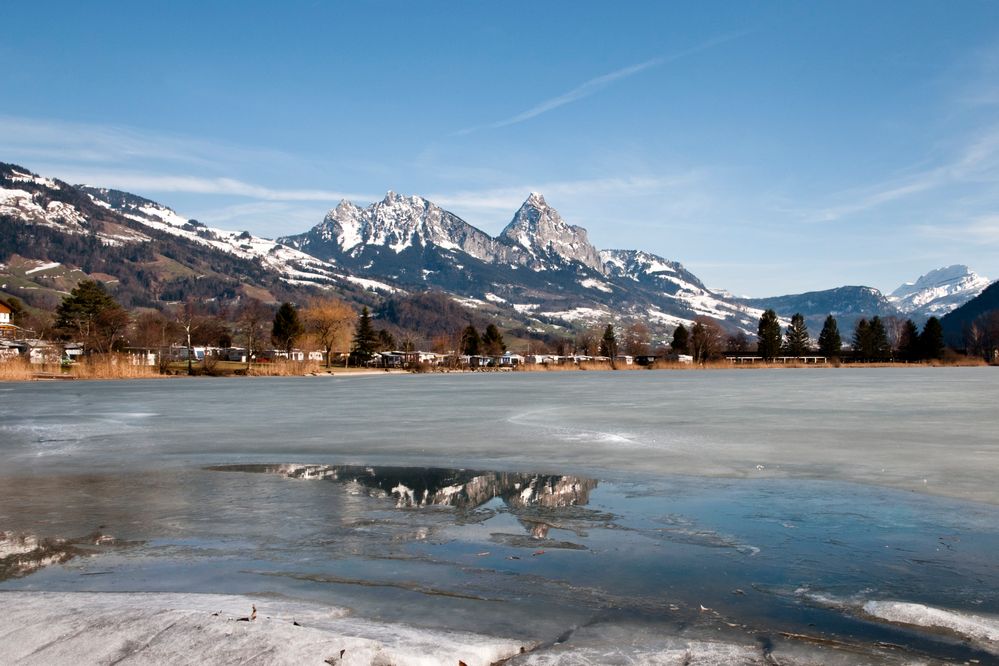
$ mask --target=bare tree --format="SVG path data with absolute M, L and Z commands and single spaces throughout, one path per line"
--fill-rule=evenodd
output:
M 748 337 L 742 330 L 737 333 L 729 336 L 726 340 L 726 350 L 733 353 L 743 354 L 748 353 L 750 344 Z
M 649 328 L 643 322 L 635 322 L 626 328 L 624 332 L 623 347 L 626 354 L 634 356 L 649 355 L 651 335 Z
M 691 330 L 690 341 L 690 351 L 696 362 L 702 363 L 719 355 L 724 347 L 725 341 L 724 333 L 717 322 L 705 317 L 698 317 Z
M 596 355 L 599 345 L 599 341 L 604 331 L 594 328 L 588 328 L 577 335 L 575 341 L 575 348 L 577 353 L 589 356 Z
M 906 324 L 906 319 L 898 316 L 891 315 L 883 318 L 882 320 L 888 340 L 888 342 L 892 350 L 898 350 L 903 342 L 903 335 Z
M 175 321 L 181 332 L 186 343 L 187 363 L 187 371 L 189 375 L 193 374 L 193 347 L 192 338 L 197 332 L 197 328 L 200 321 L 200 316 L 197 305 L 192 298 L 187 298 L 184 303 L 177 307 L 175 314 Z
M 345 302 L 335 297 L 318 297 L 309 301 L 302 311 L 302 319 L 306 330 L 315 341 L 321 346 L 325 355 L 327 368 L 332 367 L 332 355 L 334 348 L 348 348 L 357 316 L 353 309 Z
M 254 298 L 249 298 L 240 308 L 237 315 L 237 333 L 246 346 L 246 369 L 250 369 L 254 352 L 265 338 L 265 323 L 271 319 L 270 311 L 262 302 Z

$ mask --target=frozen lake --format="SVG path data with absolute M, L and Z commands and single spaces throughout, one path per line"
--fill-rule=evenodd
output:
M 0 384 L 0 533 L 77 540 L 61 562 L 31 572 L 0 568 L 0 606 L 27 607 L 22 591 L 247 595 L 253 599 L 343 608 L 378 631 L 468 632 L 529 648 L 510 663 L 670 663 L 668 655 L 714 663 L 895 663 L 999 659 L 999 409 L 999 375 L 991 368 L 939 369 L 922 368 L 491 374 Z M 26 637 L 0 631 L 0 649 Z

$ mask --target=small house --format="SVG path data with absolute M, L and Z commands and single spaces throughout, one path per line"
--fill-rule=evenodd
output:
M 12 315 L 12 309 L 4 303 L 0 301 L 0 338 L 5 338 L 12 339 L 17 337 L 17 333 L 18 327 L 14 326 L 11 321 Z

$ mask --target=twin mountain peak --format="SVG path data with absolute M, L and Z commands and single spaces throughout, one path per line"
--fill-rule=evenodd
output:
M 525 267 L 540 270 L 579 264 L 602 274 L 607 273 L 606 261 L 588 239 L 586 229 L 566 223 L 557 210 L 550 206 L 540 193 L 531 193 L 502 232 L 494 238 L 432 202 L 418 196 L 406 197 L 390 191 L 382 200 L 363 208 L 345 200 L 327 214 L 323 222 L 304 234 L 277 239 L 282 243 L 324 259 L 360 258 L 370 252 L 388 249 L 398 254 L 407 250 L 422 251 L 435 248 L 446 251 L 459 250 L 483 262 Z

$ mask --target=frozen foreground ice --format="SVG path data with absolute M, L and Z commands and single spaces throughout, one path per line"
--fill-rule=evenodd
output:
M 36 593 L 0 592 L 0 615 L 5 619 L 0 638 L 4 663 L 44 664 L 99 663 L 171 664 L 184 663 L 215 664 L 253 663 L 262 664 L 413 664 L 419 666 L 453 665 L 459 660 L 471 666 L 490 664 L 520 653 L 522 645 L 513 640 L 468 633 L 418 630 L 397 624 L 391 625 L 350 617 L 346 609 L 227 595 L 193 594 L 156 594 Z
M 610 664 L 645 664 L 685 666 L 723 664 L 854 664 L 861 654 L 813 646 L 790 646 L 776 651 L 750 642 L 742 644 L 664 636 L 648 638 L 636 645 L 632 636 L 605 629 L 579 631 L 578 645 L 526 646 L 515 640 L 469 633 L 422 630 L 395 623 L 387 624 L 350 617 L 347 609 L 229 595 L 133 593 L 129 594 L 0 592 L 0 612 L 5 620 L 0 639 L 5 663 L 50 665 L 59 664 L 291 664 L 452 666 L 461 663 L 474 666 L 502 663 L 531 665 Z M 902 663 L 884 653 L 878 657 L 886 663 Z
M 640 643 L 617 627 L 580 628 L 574 644 L 535 646 L 510 639 L 463 632 L 433 631 L 354 618 L 347 609 L 269 599 L 209 594 L 0 592 L 0 612 L 5 620 L 0 636 L 5 664 L 253 664 L 408 665 L 421 666 L 515 664 L 530 666 L 635 664 L 673 666 L 850 664 L 857 663 L 918 664 L 931 662 L 876 651 L 863 654 L 836 645 L 786 645 L 776 648 L 749 641 L 742 644 L 674 636 L 646 636 Z M 982 618 L 958 618 L 955 614 L 918 605 L 869 603 L 865 611 L 902 622 L 950 628 L 995 642 L 996 625 L 982 625 Z
M 0 385 L 0 663 L 243 663 L 484 664 L 892 664 L 999 663 L 999 488 L 993 479 L 999 462 L 999 383 L 992 368 L 942 369 L 591 373 L 109 382 Z

